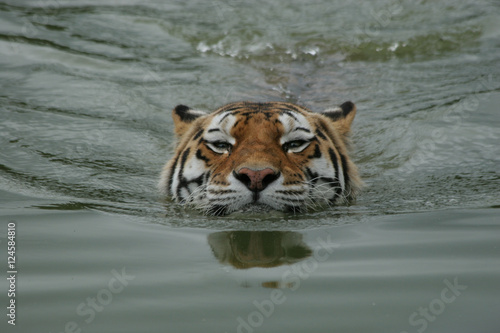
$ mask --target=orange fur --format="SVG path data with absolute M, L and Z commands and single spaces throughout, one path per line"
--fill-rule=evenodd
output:
M 345 179 L 343 198 L 350 199 L 354 197 L 361 185 L 357 169 L 348 156 L 348 139 L 356 112 L 355 105 L 347 101 L 339 108 L 321 113 L 316 113 L 294 104 L 281 102 L 261 103 L 240 102 L 226 105 L 209 114 L 193 111 L 184 106 L 177 106 L 172 113 L 178 142 L 174 156 L 166 165 L 161 177 L 160 188 L 180 201 L 186 201 L 194 187 L 190 174 L 196 174 L 196 168 L 203 168 L 199 172 L 207 177 L 206 184 L 215 186 L 221 193 L 226 188 L 235 191 L 231 188 L 236 181 L 230 177 L 240 170 L 272 170 L 279 178 L 281 189 L 276 193 L 281 193 L 289 186 L 298 186 L 312 180 L 312 176 L 322 171 L 311 170 L 316 165 L 325 165 L 342 169 L 330 178 L 322 177 L 339 183 L 339 187 Z M 306 147 L 289 149 L 287 145 Z M 243 193 L 241 183 L 237 190 Z M 282 141 L 291 136 L 289 142 Z M 344 170 L 346 175 L 340 180 Z M 216 139 L 209 139 L 215 134 Z M 290 195 L 291 202 L 294 197 Z

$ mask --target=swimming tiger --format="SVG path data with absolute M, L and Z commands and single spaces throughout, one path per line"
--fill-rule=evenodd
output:
M 165 166 L 160 176 L 159 189 L 164 194 L 183 204 L 189 204 L 209 215 L 223 215 L 238 211 L 258 209 L 292 212 L 301 212 L 342 202 L 348 202 L 354 198 L 360 187 L 361 181 L 356 167 L 348 156 L 349 136 L 351 124 L 356 114 L 356 106 L 351 102 L 346 102 L 336 108 L 317 113 L 292 103 L 280 102 L 255 103 L 251 102 L 238 102 L 225 105 L 210 113 L 194 110 L 184 105 L 177 105 L 172 112 L 177 140 L 175 154 Z

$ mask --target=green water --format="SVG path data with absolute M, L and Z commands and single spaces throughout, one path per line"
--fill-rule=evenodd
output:
M 500 3 L 486 0 L 395 1 L 184 1 L 39 1 L 0 1 L 0 265 L 4 282 L 0 284 L 0 298 L 4 308 L 0 325 L 1 332 L 497 332 L 500 328 L 500 194 Z M 173 127 L 169 111 L 178 103 L 209 111 L 230 101 L 291 101 L 319 111 L 352 99 L 359 107 L 353 130 L 353 157 L 367 186 L 354 205 L 298 215 L 280 213 L 206 217 L 160 199 L 155 186 L 162 166 L 172 154 Z M 8 243 L 8 223 L 16 224 L 16 326 L 8 324 Z

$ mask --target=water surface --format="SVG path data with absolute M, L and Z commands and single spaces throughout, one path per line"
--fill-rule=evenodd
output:
M 5 316 L 1 323 L 2 331 L 163 332 L 471 332 L 499 332 L 500 260 L 499 188 L 500 140 L 500 6 L 494 1 L 481 0 L 403 1 L 255 1 L 108 1 L 4 1 L 0 3 L 0 247 L 5 248 L 9 220 L 17 223 L 18 289 L 17 326 L 8 325 Z M 172 154 L 173 132 L 170 110 L 179 103 L 206 110 L 237 100 L 295 102 L 319 111 L 352 99 L 359 108 L 353 129 L 353 157 L 367 186 L 354 205 L 298 215 L 280 213 L 205 217 L 157 197 L 156 184 L 161 167 Z M 0 293 L 7 303 L 7 284 L 2 284 Z M 7 263 L 6 249 L 0 251 L 2 262 Z

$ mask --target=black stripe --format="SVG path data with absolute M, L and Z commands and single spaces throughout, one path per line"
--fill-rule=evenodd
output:
M 279 200 L 289 203 L 304 203 L 304 200 L 300 199 L 293 198 L 282 196 L 284 197 L 278 196 L 277 195 L 276 199 Z
M 232 115 L 232 113 L 228 111 L 224 111 L 227 112 L 220 120 L 219 122 L 219 126 L 223 121 L 224 119 L 231 115 Z
M 204 182 L 205 174 L 201 174 L 201 175 L 196 178 L 195 178 L 190 181 L 186 183 L 186 187 L 188 188 L 188 192 L 189 190 L 188 185 L 194 182 L 195 183 L 199 186 L 201 186 Z
M 298 127 L 293 130 L 294 131 L 303 131 L 307 133 L 311 133 L 312 132 L 308 129 L 303 127 Z
M 286 186 L 294 185 L 303 184 L 303 181 L 287 181 L 289 182 L 284 182 L 283 185 Z M 303 177 L 300 178 L 303 179 Z
M 338 167 L 337 156 L 332 148 L 330 147 L 328 150 L 328 151 L 330 158 L 331 161 L 334 167 L 336 176 L 338 179 L 339 172 Z
M 203 183 L 208 184 L 211 174 L 210 170 L 209 172 L 208 170 L 205 174 L 205 179 L 204 177 Z
M 338 178 L 326 177 L 320 177 L 320 181 L 321 180 L 329 184 L 331 188 L 332 187 L 339 188 L 340 185 L 337 179 Z
M 350 187 L 349 184 L 350 178 L 348 174 L 349 171 L 347 163 L 347 160 L 345 156 L 339 153 L 341 160 L 343 172 L 344 178 L 344 184 L 346 191 Z
M 181 163 L 178 177 L 179 179 L 179 185 L 176 190 L 177 197 L 180 198 L 181 185 L 183 181 L 183 174 L 184 166 L 186 162 L 188 156 L 190 152 L 190 148 L 187 148 L 182 154 L 181 159 Z
M 173 177 L 175 173 L 175 169 L 176 169 L 179 157 L 179 155 L 178 154 L 175 158 L 174 162 L 171 169 L 171 173 L 169 174 L 168 185 L 167 192 L 168 190 L 169 195 L 173 195 L 174 194 L 172 189 L 171 189 L 173 181 Z
M 209 188 L 208 193 L 215 194 L 222 194 L 233 193 L 237 192 L 236 190 L 228 189 L 222 189 L 218 190 L 210 189 Z
M 288 110 L 284 111 L 282 113 L 287 115 L 293 118 L 294 120 L 299 121 L 297 117 L 294 115 L 292 111 Z
M 309 179 L 313 185 L 318 181 L 319 175 L 318 173 L 314 173 L 311 169 L 307 168 L 305 169 L 307 176 L 308 174 Z
M 245 106 L 244 105 L 236 104 L 236 106 L 234 103 L 230 104 L 229 104 L 222 107 L 215 111 L 218 113 L 226 112 L 230 112 L 245 108 Z
M 181 168 L 179 174 L 182 175 L 182 172 L 186 161 L 191 149 L 189 148 L 188 148 L 182 153 L 181 162 Z
M 335 171 L 336 182 L 337 182 L 336 196 L 340 196 L 342 193 L 342 188 L 339 182 L 339 168 L 337 158 L 337 156 L 332 148 L 330 147 L 328 151 L 330 156 L 330 159 L 334 167 Z
M 287 195 L 300 195 L 304 194 L 304 191 L 302 190 L 276 190 L 275 193 L 279 193 Z
M 316 131 L 316 135 L 320 137 L 321 139 L 325 140 L 327 139 L 325 135 L 321 130 L 317 129 Z
M 344 181 L 344 185 L 345 191 L 348 191 L 350 187 L 349 180 L 350 182 L 350 178 L 348 174 L 349 172 L 348 164 L 347 163 L 347 159 L 344 155 L 339 152 L 338 153 L 339 157 L 340 156 L 342 167 Z M 339 147 L 341 145 L 338 145 L 335 139 L 335 137 L 333 137 L 332 140 L 335 147 Z
M 194 135 L 193 140 L 194 140 L 198 139 L 203 133 L 203 131 L 205 130 L 201 129 Z
M 311 155 L 307 156 L 307 158 L 321 158 L 322 156 L 321 149 L 320 151 L 319 144 L 316 144 L 315 147 L 314 153 Z
M 283 105 L 290 109 L 297 112 L 299 112 L 301 111 L 297 108 L 298 107 L 294 105 L 289 103 L 287 103 Z
M 207 163 L 210 161 L 207 157 L 203 155 L 200 149 L 199 148 L 196 152 L 196 157 L 201 160 L 202 160 Z

